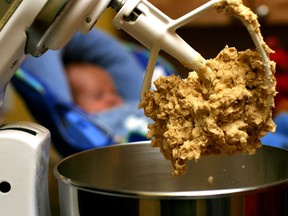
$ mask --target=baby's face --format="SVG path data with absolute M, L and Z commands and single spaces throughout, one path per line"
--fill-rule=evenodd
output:
M 101 68 L 91 64 L 76 64 L 74 65 L 70 65 L 66 68 L 67 70 L 68 78 L 71 86 L 74 99 L 75 103 L 87 112 L 92 113 L 104 111 L 123 104 L 123 100 L 119 95 L 116 88 L 111 76 L 108 72 Z

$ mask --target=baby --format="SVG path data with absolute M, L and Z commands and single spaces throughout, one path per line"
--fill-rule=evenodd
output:
M 129 140 L 129 136 L 133 133 L 133 135 L 137 134 L 138 139 L 146 140 L 147 127 L 148 123 L 148 119 L 144 114 L 143 110 L 138 110 L 138 105 L 139 101 L 131 101 L 133 100 L 125 101 L 119 94 L 115 84 L 109 72 L 102 68 L 94 64 L 88 63 L 70 63 L 65 66 L 67 76 L 71 89 L 74 102 L 83 110 L 91 115 L 90 116 L 96 121 L 103 125 L 115 134 L 115 138 L 116 142 L 133 141 L 135 140 Z
M 105 111 L 107 110 L 123 104 L 123 100 L 118 93 L 114 82 L 111 76 L 107 71 L 100 67 L 95 65 L 84 63 L 72 63 L 74 64 L 69 64 L 66 68 L 69 84 L 70 82 L 73 98 L 75 103 L 85 111 L 89 113 L 95 113 Z

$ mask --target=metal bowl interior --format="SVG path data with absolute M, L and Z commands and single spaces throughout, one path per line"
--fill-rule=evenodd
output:
M 230 196 L 234 194 L 249 193 L 252 191 L 262 191 L 268 188 L 288 186 L 288 151 L 272 147 L 264 146 L 259 149 L 255 155 L 248 155 L 236 154 L 232 156 L 220 155 L 210 156 L 206 156 L 197 161 L 189 161 L 186 175 L 175 177 L 172 176 L 172 166 L 170 162 L 164 159 L 158 148 L 152 148 L 148 142 L 141 142 L 116 145 L 82 152 L 67 158 L 62 161 L 55 167 L 54 172 L 57 179 L 61 182 L 94 193 L 133 197 L 185 199 L 186 198 L 205 198 L 218 196 Z

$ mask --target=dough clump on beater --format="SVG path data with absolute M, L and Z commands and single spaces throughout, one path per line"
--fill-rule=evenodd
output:
M 138 107 L 144 108 L 145 115 L 152 119 L 155 123 L 148 126 L 149 130 L 147 137 L 151 139 L 151 145 L 159 148 L 166 159 L 171 160 L 174 169 L 173 174 L 177 175 L 186 174 L 186 160 L 198 160 L 202 156 L 214 154 L 223 154 L 231 155 L 237 152 L 245 154 L 255 154 L 257 149 L 261 146 L 260 138 L 270 131 L 275 132 L 275 125 L 272 118 L 272 107 L 274 106 L 275 86 L 276 84 L 274 76 L 275 70 L 275 63 L 270 60 L 271 78 L 269 86 L 267 82 L 266 66 L 258 52 L 250 50 L 242 51 L 237 51 L 236 48 L 226 46 L 218 55 L 217 57 L 206 61 L 206 65 L 209 69 L 209 81 L 203 79 L 194 71 L 190 72 L 186 79 L 182 79 L 178 76 L 173 75 L 166 77 L 160 77 L 154 82 L 156 90 L 147 92 Z M 268 46 L 266 48 L 267 53 L 271 51 Z
M 275 131 L 275 125 L 272 119 L 272 114 L 269 107 L 274 104 L 274 101 L 267 101 L 270 95 L 275 95 L 275 78 L 272 81 L 274 88 L 268 88 L 266 84 L 265 73 L 265 67 L 258 53 L 250 50 L 239 52 L 234 48 L 225 47 L 218 55 L 215 59 L 207 60 L 207 65 L 212 69 L 211 78 L 209 85 L 202 83 L 198 75 L 195 71 L 189 73 L 188 78 L 184 79 L 174 75 L 166 77 L 160 77 L 154 83 L 156 87 L 155 91 L 148 92 L 140 103 L 140 107 L 144 108 L 145 114 L 152 119 L 156 123 L 148 125 L 149 131 L 147 136 L 152 139 L 150 144 L 154 147 L 159 147 L 165 158 L 171 160 L 174 167 L 174 175 L 185 174 L 185 160 L 197 160 L 203 155 L 207 155 L 224 153 L 230 155 L 239 152 L 246 154 L 254 154 L 257 148 L 261 147 L 261 143 L 259 139 L 269 131 Z M 270 63 L 274 74 L 275 68 L 273 62 Z

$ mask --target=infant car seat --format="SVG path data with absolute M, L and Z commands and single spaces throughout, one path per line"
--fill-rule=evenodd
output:
M 58 152 L 64 157 L 85 150 L 115 144 L 112 131 L 105 127 L 101 122 L 97 122 L 86 113 L 74 104 L 72 98 L 69 86 L 64 69 L 63 62 L 75 61 L 79 62 L 83 61 L 97 64 L 110 72 L 120 94 L 126 100 L 139 99 L 142 82 L 145 70 L 148 60 L 149 52 L 144 48 L 137 45 L 121 43 L 107 34 L 97 29 L 94 29 L 87 34 L 77 33 L 67 45 L 62 50 L 54 51 L 47 51 L 43 56 L 36 58 L 29 56 L 16 73 L 11 82 L 15 89 L 22 98 L 31 114 L 39 123 L 50 130 L 53 144 Z M 169 75 L 175 72 L 173 67 L 164 59 L 159 57 L 155 71 L 157 75 Z M 133 133 L 127 141 L 129 142 L 145 140 L 146 136 Z

